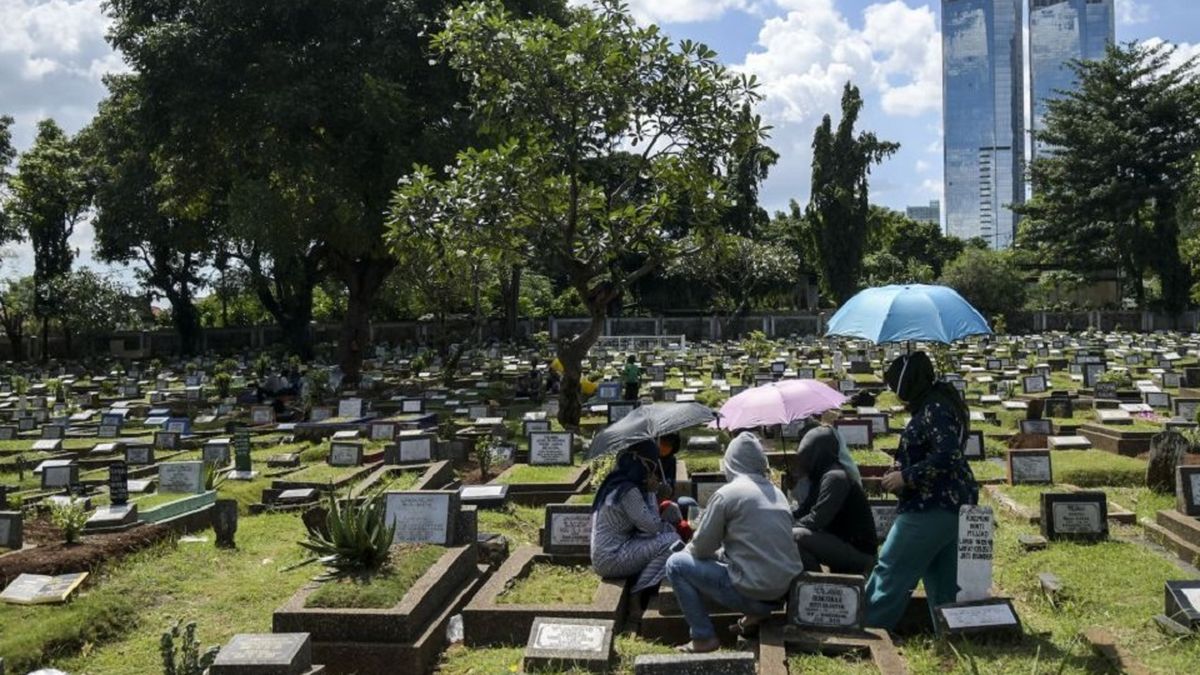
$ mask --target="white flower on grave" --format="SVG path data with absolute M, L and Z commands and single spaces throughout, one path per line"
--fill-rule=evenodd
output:
M 568 65 L 577 65 L 583 61 L 583 57 L 576 53 L 571 53 L 566 56 L 565 61 Z

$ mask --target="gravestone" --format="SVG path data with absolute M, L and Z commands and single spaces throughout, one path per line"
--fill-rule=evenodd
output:
M 337 418 L 350 419 L 361 419 L 364 415 L 364 401 L 359 398 L 347 398 L 339 401 L 337 413 Z
M 255 425 L 267 425 L 275 423 L 275 412 L 272 406 L 253 406 L 251 409 L 251 423 Z
M 329 464 L 332 466 L 345 467 L 354 467 L 361 466 L 363 462 L 363 445 L 360 443 L 338 442 L 332 443 L 329 458 Z
M 541 432 L 529 434 L 529 465 L 572 465 L 573 435 L 568 432 Z
M 1033 376 L 1026 376 L 1022 378 L 1022 388 L 1026 394 L 1031 394 L 1044 393 L 1047 388 L 1047 383 L 1045 378 L 1041 375 L 1035 375 Z
M 407 436 L 402 433 L 393 445 L 388 446 L 385 450 L 385 463 L 392 464 L 426 463 L 432 460 L 434 438 L 428 435 L 417 435 Z
M 1105 493 L 1100 491 L 1088 491 L 1069 493 L 1041 493 L 1041 517 L 1040 522 L 1042 534 L 1050 540 L 1100 541 L 1108 538 L 1107 506 Z
M 1177 509 L 1180 513 L 1192 517 L 1200 517 L 1200 466 L 1194 465 L 1179 465 L 1176 469 L 1176 485 L 1175 492 L 1177 500 Z
M 15 550 L 21 549 L 23 545 L 23 514 L 19 511 L 0 511 L 0 548 Z
M 540 420 L 523 420 L 523 433 L 527 436 L 532 433 L 543 433 L 551 431 L 551 423 L 547 420 L 542 419 Z
M 54 440 L 63 439 L 65 436 L 65 427 L 57 424 L 51 424 L 42 428 L 42 439 L 47 440 Z
M 536 617 L 533 622 L 524 655 L 523 665 L 526 672 L 536 672 L 543 669 L 564 670 L 578 670 L 601 673 L 607 672 L 614 655 L 613 644 L 614 621 L 610 619 L 558 618 Z
M 126 445 L 124 454 L 126 464 L 133 465 L 149 465 L 154 463 L 154 452 L 152 447 L 144 445 Z
M 377 422 L 370 425 L 369 436 L 370 440 L 375 441 L 384 441 L 393 440 L 396 436 L 398 428 L 396 424 L 388 422 Z
M 970 602 L 943 605 L 934 609 L 935 627 L 938 634 L 944 637 L 967 635 L 1001 635 L 1019 637 L 1022 632 L 1020 620 L 1010 600 L 1004 597 Z
M 228 474 L 228 478 L 235 480 L 252 480 L 257 474 L 252 468 L 251 445 L 251 438 L 249 432 L 237 432 L 233 438 L 234 458 L 234 470 Z
M 806 572 L 794 582 L 789 593 L 787 614 L 789 623 L 806 630 L 843 631 L 853 632 L 861 630 L 865 619 L 864 577 L 851 575 L 822 574 Z
M 9 425 L 0 426 L 0 441 L 9 441 L 17 439 L 18 430 L 17 427 Z
M 617 401 L 608 403 L 607 414 L 608 423 L 611 424 L 619 421 L 625 417 L 635 409 L 637 408 L 637 402 L 631 401 Z
M 53 604 L 65 602 L 68 598 L 88 576 L 89 572 L 82 572 L 51 576 L 22 573 L 0 593 L 0 601 L 22 605 Z
M 1172 397 L 1169 393 L 1159 391 L 1155 392 L 1145 392 L 1143 396 L 1145 403 L 1152 408 L 1157 409 L 1170 409 L 1172 406 Z
M 615 401 L 620 399 L 621 395 L 621 385 L 617 382 L 600 382 L 597 387 L 596 396 L 600 401 Z
M 409 398 L 401 400 L 401 412 L 405 414 L 423 414 L 425 411 L 425 403 L 424 399 L 418 398 Z
M 851 420 L 839 420 L 834 423 L 835 427 L 849 447 L 860 447 L 871 448 L 873 435 L 871 422 L 867 421 Z
M 558 504 L 550 504 L 545 507 L 543 551 L 553 555 L 574 555 L 587 556 L 590 552 L 591 518 L 592 510 L 591 505 Z
M 462 486 L 459 490 L 460 503 L 464 505 L 472 505 L 480 509 L 502 509 L 507 499 L 509 486 L 505 484 L 489 485 L 472 485 Z
M 237 634 L 219 652 L 209 671 L 209 675 L 307 675 L 324 671 L 321 667 L 313 668 L 311 640 L 309 633 L 274 633 L 270 634 Z
M 1026 419 L 1020 421 L 1020 431 L 1022 434 L 1047 436 L 1051 435 L 1053 430 L 1050 420 L 1046 419 Z
M 1200 408 L 1200 399 L 1191 399 L 1175 398 L 1173 402 L 1175 417 L 1191 422 L 1197 420 L 1197 413 Z
M 165 431 L 173 433 L 179 436 L 188 435 L 191 433 L 191 420 L 188 418 L 168 418 L 165 423 Z
M 156 449 L 169 450 L 179 450 L 181 433 L 170 431 L 157 431 L 154 435 L 154 446 Z
M 1007 453 L 1008 482 L 1013 485 L 1028 484 L 1049 484 L 1053 483 L 1050 451 L 1038 449 L 1026 450 L 1010 450 Z
M 986 455 L 983 432 L 976 430 L 969 433 L 963 452 L 965 458 L 969 460 L 981 460 L 985 459 Z
M 282 453 L 268 457 L 267 462 L 268 468 L 298 468 L 301 463 L 299 453 Z
M 218 438 L 205 443 L 202 450 L 202 458 L 205 463 L 212 464 L 218 467 L 224 467 L 228 465 L 231 459 L 230 442 L 230 438 Z
M 959 590 L 957 597 L 957 602 L 966 602 L 985 599 L 991 597 L 993 554 L 993 513 L 990 507 L 963 505 L 959 511 L 957 574 Z
M 48 489 L 67 488 L 79 483 L 79 468 L 74 460 L 64 459 L 62 460 L 48 460 L 42 463 L 41 484 L 42 489 Z
M 394 542 L 399 543 L 421 543 L 451 546 L 455 540 L 455 527 L 459 508 L 458 493 L 454 491 L 399 491 L 386 493 L 385 519 L 388 526 L 395 526 Z
M 125 462 L 118 461 L 110 464 L 108 468 L 108 486 L 110 503 L 115 506 L 121 506 L 128 503 L 128 469 Z
M 1166 581 L 1165 586 L 1165 612 L 1168 617 L 1179 623 L 1196 630 L 1200 630 L 1200 581 L 1194 580 L 1183 580 L 1179 581 Z
M 696 500 L 700 508 L 706 508 L 709 500 L 718 490 L 726 484 L 726 477 L 723 473 L 715 472 L 708 473 L 696 473 L 691 475 L 692 493 L 692 498 Z
M 705 654 L 644 654 L 636 657 L 634 663 L 634 675 L 758 675 L 758 665 L 754 653 L 748 652 L 719 651 Z
M 163 462 L 158 465 L 159 493 L 197 494 L 204 491 L 204 461 L 182 461 L 180 462 Z
M 120 426 L 101 424 L 97 430 L 97 437 L 107 439 L 116 438 L 120 432 Z
M 898 501 L 885 499 L 869 499 L 868 502 L 872 512 L 878 542 L 881 544 L 886 540 L 897 516 Z

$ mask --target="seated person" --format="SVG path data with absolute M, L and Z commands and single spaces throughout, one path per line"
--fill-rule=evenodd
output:
M 833 432 L 838 442 L 838 460 L 843 469 L 855 484 L 862 486 L 861 474 L 856 463 L 850 454 L 848 445 L 840 432 L 834 427 L 823 425 L 815 418 L 809 418 L 800 431 L 801 444 L 808 433 L 817 429 L 827 429 Z M 791 479 L 790 486 L 785 484 L 784 489 L 798 504 L 804 503 L 814 483 L 806 477 L 796 476 L 793 471 L 791 475 L 784 474 Z
M 681 447 L 681 436 L 677 433 L 671 433 L 658 439 L 659 456 L 658 475 L 660 482 L 657 495 L 659 502 L 660 512 L 667 521 L 675 525 L 680 535 L 685 542 L 690 540 L 693 532 L 688 521 L 689 507 L 698 507 L 697 503 L 691 496 L 681 496 L 675 500 L 675 489 L 677 466 L 676 455 Z
M 664 575 L 664 565 L 674 546 L 682 543 L 674 525 L 660 518 L 656 497 L 658 449 L 654 442 L 647 440 L 636 444 L 619 454 L 616 466 L 603 481 L 595 496 L 592 509 L 591 554 L 593 569 L 601 576 L 607 578 L 637 577 L 632 589 L 634 593 L 656 589 Z
M 782 607 L 791 584 L 803 571 L 803 565 L 792 536 L 792 515 L 787 499 L 770 481 L 767 457 L 757 437 L 751 433 L 743 433 L 732 440 L 724 455 L 724 471 L 728 482 L 710 497 L 699 526 L 690 544 L 667 560 L 666 571 L 690 630 L 691 641 L 677 649 L 684 652 L 699 653 L 715 651 L 720 644 L 701 595 L 747 615 L 738 622 L 737 632 L 748 635 L 775 610 Z
M 835 430 L 828 427 L 818 427 L 805 434 L 795 460 L 788 471 L 800 479 L 807 479 L 812 487 L 794 514 L 797 520 L 793 533 L 806 570 L 818 571 L 823 564 L 834 573 L 868 575 L 874 566 L 877 544 L 874 518 L 863 488 L 852 479 L 839 461 L 839 444 Z

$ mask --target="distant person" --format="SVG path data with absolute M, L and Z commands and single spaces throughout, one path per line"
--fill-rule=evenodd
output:
M 706 596 L 724 606 L 745 614 L 735 629 L 740 634 L 750 634 L 774 611 L 783 607 L 792 581 L 803 572 L 803 565 L 792 536 L 792 514 L 786 496 L 770 482 L 767 458 L 757 437 L 747 431 L 733 439 L 724 453 L 724 470 L 727 483 L 712 495 L 693 539 L 683 550 L 672 555 L 667 562 L 666 571 L 690 630 L 691 641 L 677 649 L 684 652 L 699 653 L 715 651 L 720 644 L 702 597 Z
M 675 526 L 661 517 L 656 495 L 658 482 L 655 476 L 658 463 L 658 448 L 654 442 L 647 440 L 638 443 L 619 454 L 615 467 L 603 481 L 595 495 L 592 508 L 591 555 L 593 569 L 601 576 L 607 578 L 636 578 L 632 590 L 636 594 L 657 589 L 665 573 L 664 567 L 673 547 L 682 543 Z
M 892 630 L 903 615 L 917 582 L 923 581 L 930 608 L 954 602 L 957 596 L 957 543 L 960 506 L 978 503 L 978 486 L 963 451 L 969 434 L 969 410 L 956 389 L 947 382 L 937 381 L 932 363 L 923 351 L 897 358 L 885 372 L 885 382 L 911 412 L 911 419 L 902 433 L 893 468 L 881 480 L 883 490 L 898 495 L 897 516 L 882 549 L 866 590 L 868 604 L 866 622 L 868 626 Z
M 633 401 L 639 399 L 640 386 L 640 382 L 642 374 L 642 370 L 638 363 L 635 355 L 630 355 L 627 360 L 622 372 L 622 379 L 624 386 L 624 400 Z
M 875 563 L 877 544 L 873 515 L 861 484 L 855 481 L 839 460 L 840 445 L 836 431 L 829 427 L 817 427 L 806 434 L 801 442 L 794 466 L 796 477 L 808 480 L 812 487 L 793 515 L 797 518 L 793 532 L 805 569 L 817 572 L 824 564 L 832 573 L 869 575 Z

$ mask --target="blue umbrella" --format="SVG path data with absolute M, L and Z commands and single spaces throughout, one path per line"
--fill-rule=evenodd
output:
M 910 285 L 894 285 L 865 289 L 848 300 L 828 322 L 827 335 L 859 338 L 869 340 L 877 344 L 895 342 L 918 341 L 949 343 L 974 335 L 988 335 L 992 332 L 983 316 L 954 290 L 944 286 L 914 284 Z

